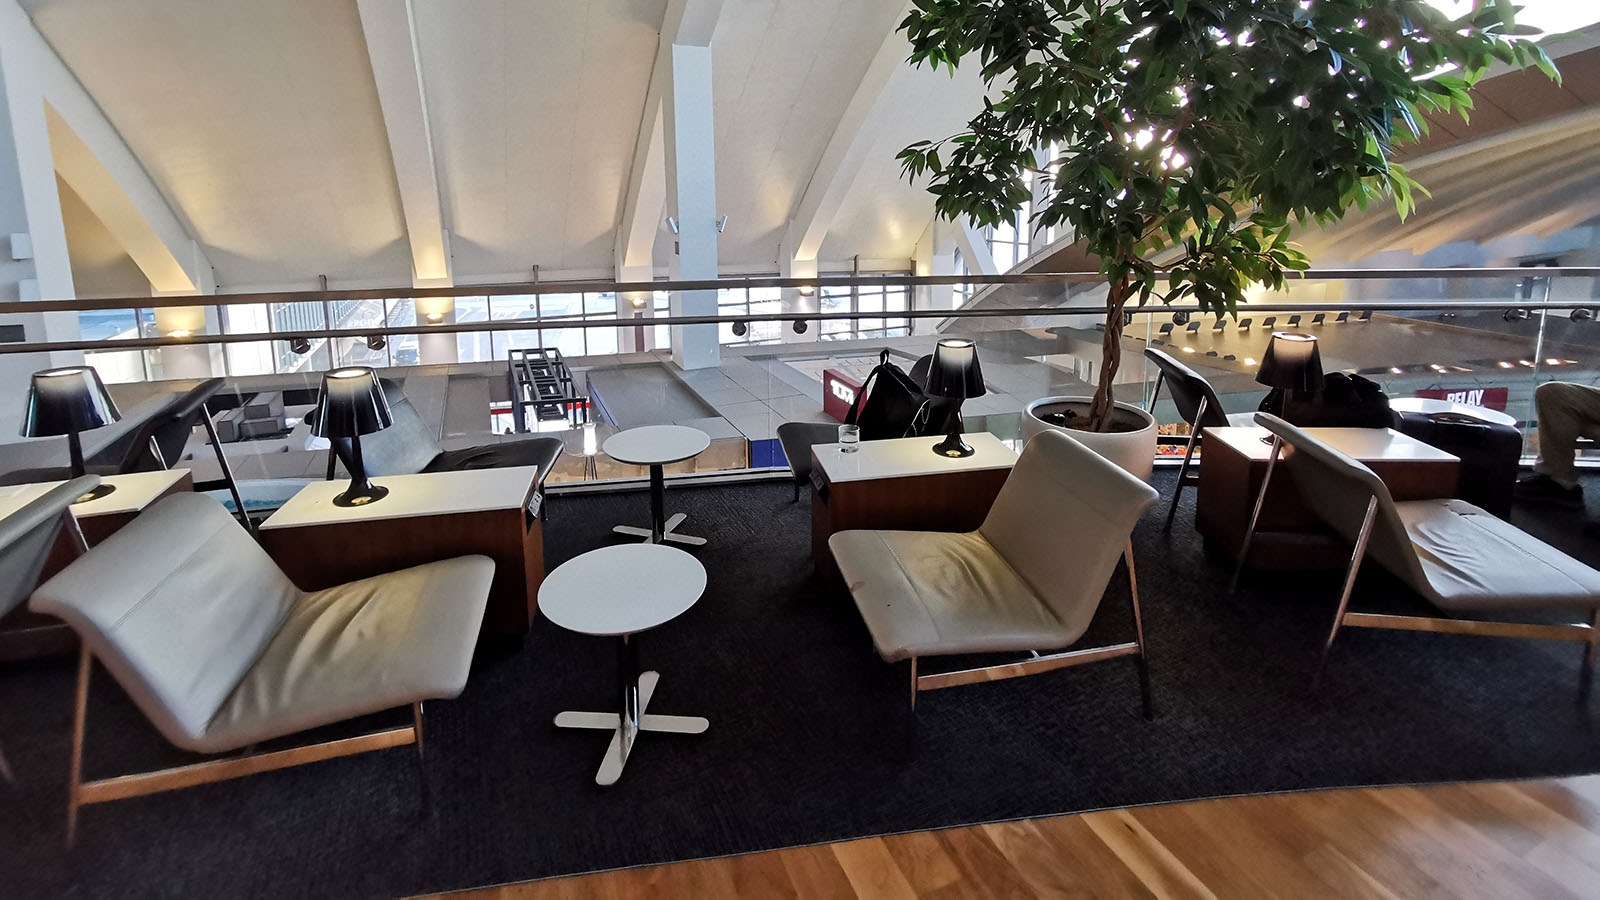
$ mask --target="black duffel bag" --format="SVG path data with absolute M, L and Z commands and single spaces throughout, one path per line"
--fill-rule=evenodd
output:
M 1389 428 L 1393 421 L 1388 397 L 1378 384 L 1360 375 L 1332 372 L 1325 376 L 1323 390 L 1316 395 L 1296 394 L 1287 401 L 1283 389 L 1273 389 L 1261 403 L 1259 410 L 1279 416 L 1292 424 L 1302 427 L 1346 427 Z

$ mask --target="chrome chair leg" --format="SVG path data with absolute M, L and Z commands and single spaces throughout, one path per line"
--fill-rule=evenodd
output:
M 1269 489 L 1274 470 L 1279 458 L 1283 442 L 1281 437 L 1275 434 L 1272 439 L 1268 463 L 1246 533 L 1243 539 L 1235 569 L 1229 585 L 1229 593 L 1236 592 L 1239 580 L 1248 558 L 1262 508 Z
M 1169 508 L 1164 528 L 1170 530 L 1183 490 L 1188 470 L 1191 464 L 1192 456 L 1199 439 L 1199 423 L 1203 420 L 1207 407 L 1207 399 L 1202 396 L 1194 419 L 1190 424 L 1190 432 L 1185 454 L 1180 467 L 1173 496 Z
M 81 644 L 76 689 L 72 741 L 69 762 L 68 802 L 65 841 L 70 848 L 75 842 L 77 821 L 80 807 L 80 797 L 82 778 L 82 762 L 86 725 L 86 711 L 92 664 L 92 655 L 87 644 Z
M 207 404 L 202 404 L 200 410 L 200 418 L 214 451 L 222 475 L 236 508 L 240 521 L 252 535 L 256 534 L 255 525 L 249 516 L 233 473 L 221 445 L 215 425 Z
M 1152 695 L 1149 676 L 1148 662 L 1142 626 L 1142 617 L 1138 594 L 1138 587 L 1131 538 L 1126 544 L 1124 556 L 1128 573 L 1135 638 L 1138 648 L 1136 661 L 1139 675 L 1143 713 L 1146 720 L 1153 720 L 1154 716 Z
M 1317 684 L 1325 667 L 1333 643 L 1342 626 L 1354 585 L 1369 542 L 1377 511 L 1378 501 L 1375 495 L 1369 502 L 1352 553 L 1333 624 L 1324 645 L 1313 680 L 1313 685 Z
M 913 656 L 910 659 L 910 707 L 914 712 L 916 704 L 918 689 L 918 662 L 917 657 Z
M 1597 659 L 1600 655 L 1600 607 L 1597 607 L 1592 616 L 1590 624 L 1590 632 L 1580 673 L 1579 703 L 1587 703 L 1591 691 L 1596 669 Z

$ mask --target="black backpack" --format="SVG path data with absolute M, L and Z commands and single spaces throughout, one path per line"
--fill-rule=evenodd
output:
M 876 440 L 920 435 L 919 418 L 926 418 L 926 401 L 921 385 L 916 384 L 903 370 L 889 361 L 890 353 L 885 349 L 881 354 L 879 363 L 869 374 L 851 405 L 844 423 L 860 426 L 860 440 Z

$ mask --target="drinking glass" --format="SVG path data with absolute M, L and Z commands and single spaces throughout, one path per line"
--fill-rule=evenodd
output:
M 855 425 L 839 425 L 838 430 L 838 441 L 841 446 L 841 453 L 852 453 L 857 452 L 860 438 L 860 427 Z

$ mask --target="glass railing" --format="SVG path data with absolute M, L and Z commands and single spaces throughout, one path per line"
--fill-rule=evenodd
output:
M 343 364 L 379 367 L 444 450 L 549 435 L 561 437 L 567 450 L 548 479 L 553 486 L 643 478 L 643 469 L 609 459 L 602 450 L 609 435 L 638 425 L 678 423 L 700 428 L 712 438 L 711 450 L 668 469 L 678 475 L 784 469 L 777 428 L 787 422 L 837 423 L 882 353 L 907 372 L 944 337 L 970 337 L 977 345 L 987 391 L 962 406 L 967 429 L 1018 441 L 1025 408 L 1042 397 L 1091 395 L 1102 363 L 1103 314 L 1093 276 L 1020 277 L 965 292 L 967 307 L 950 310 L 951 280 L 902 277 L 819 280 L 808 294 L 775 279 L 743 279 L 720 289 L 717 316 L 674 317 L 666 291 L 546 289 L 437 298 L 341 297 L 243 302 L 207 296 L 206 333 L 160 335 L 146 309 L 92 309 L 80 303 L 83 341 L 0 346 L 5 352 L 51 350 L 57 359 L 78 352 L 103 375 L 131 421 L 204 376 L 228 379 L 214 407 L 226 457 L 254 506 L 267 507 L 327 472 L 327 448 L 304 424 L 323 371 Z M 1598 270 L 1547 269 L 1350 273 L 1295 282 L 1282 294 L 1263 294 L 1221 322 L 1187 307 L 1134 309 L 1123 333 L 1116 399 L 1149 408 L 1158 373 L 1142 350 L 1162 349 L 1209 379 L 1228 414 L 1254 411 L 1268 392 L 1255 375 L 1272 331 L 1301 331 L 1317 336 L 1324 369 L 1365 376 L 1394 398 L 1432 397 L 1502 411 L 1521 426 L 1527 455 L 1539 448 L 1533 391 L 1551 379 L 1600 385 Z M 712 330 L 721 346 L 719 364 L 684 371 L 671 359 L 673 326 Z M 553 386 L 517 377 L 510 358 L 528 351 L 559 361 L 567 374 Z M 1164 431 L 1157 456 L 1181 455 L 1186 428 L 1166 395 L 1150 410 Z M 28 441 L 0 446 L 4 470 L 45 464 L 65 450 Z M 179 462 L 205 481 L 220 473 L 199 430 Z M 84 435 L 88 453 L 114 440 L 107 436 Z M 22 377 L 0 391 L 24 392 Z

